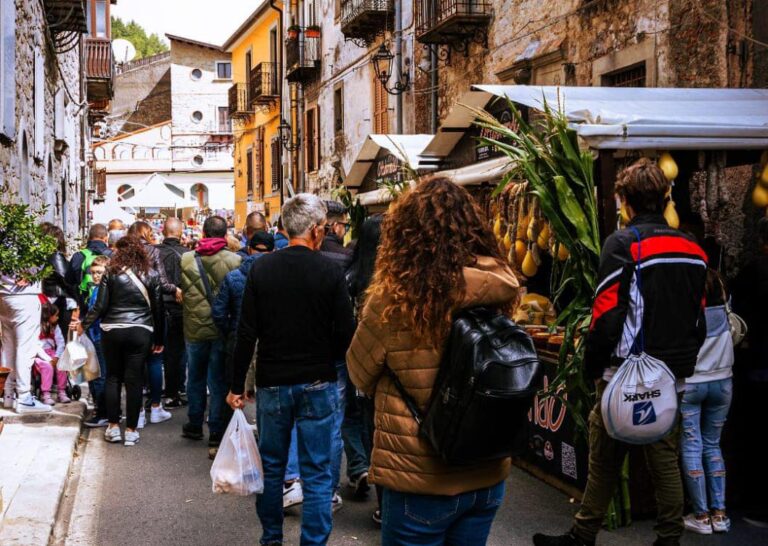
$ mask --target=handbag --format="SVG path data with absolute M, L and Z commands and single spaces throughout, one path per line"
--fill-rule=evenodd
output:
M 719 273 L 718 272 L 717 276 L 721 289 L 723 297 L 724 305 L 728 319 L 730 331 L 734 347 L 739 345 L 743 341 L 746 336 L 748 329 L 746 322 L 739 315 L 732 311 L 730 300 L 726 293 L 725 286 Z

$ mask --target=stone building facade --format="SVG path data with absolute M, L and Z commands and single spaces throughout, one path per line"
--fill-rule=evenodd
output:
M 84 166 L 85 150 L 88 145 L 88 105 L 81 77 L 81 46 L 57 53 L 58 45 L 57 38 L 49 29 L 42 3 L 37 0 L 2 0 L 0 7 L 1 54 L 2 122 L 0 129 L 0 176 L 2 180 L 2 200 L 18 199 L 27 204 L 42 218 L 62 226 L 70 238 L 77 236 L 87 220 L 82 213 L 82 205 L 87 182 Z M 9 43 L 15 46 L 13 51 L 6 47 Z

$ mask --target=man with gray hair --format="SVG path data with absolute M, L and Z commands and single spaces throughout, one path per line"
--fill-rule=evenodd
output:
M 283 207 L 281 219 L 291 241 L 286 249 L 261 257 L 252 267 L 246 284 L 234 357 L 228 401 L 233 408 L 242 408 L 244 404 L 244 383 L 256 342 L 258 346 L 256 378 L 260 449 L 264 470 L 264 492 L 257 497 L 257 512 L 263 528 L 262 544 L 280 544 L 283 540 L 283 484 L 292 428 L 296 425 L 300 473 L 303 481 L 304 497 L 301 544 L 327 544 L 331 529 L 331 502 L 333 491 L 331 468 L 332 437 L 338 396 L 336 381 L 335 356 L 347 348 L 355 330 L 352 309 L 342 269 L 318 252 L 325 234 L 327 211 L 322 199 L 303 192 L 288 200 Z

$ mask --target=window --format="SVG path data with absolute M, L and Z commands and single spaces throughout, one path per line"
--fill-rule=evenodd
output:
M 202 166 L 203 162 L 204 164 L 204 160 L 203 156 L 198 154 L 193 157 L 193 161 L 194 165 L 198 166 Z
M 282 145 L 279 137 L 273 137 L 271 141 L 271 192 L 274 194 L 282 191 L 282 159 L 281 155 L 282 151 Z
M 320 128 L 319 124 L 320 118 L 320 107 L 316 106 L 308 109 L 305 115 L 305 140 L 304 144 L 305 156 L 305 168 L 307 172 L 313 172 L 318 170 L 320 165 Z
M 106 38 L 110 36 L 110 23 L 109 4 L 108 0 L 89 0 L 86 11 L 87 25 L 90 35 L 101 38 Z
M 15 63 L 15 43 L 16 13 L 15 0 L 0 0 L 0 134 L 11 140 L 15 137 L 15 102 L 16 98 L 15 79 L 16 68 Z
M 203 117 L 203 113 L 200 111 L 194 111 L 191 115 L 192 121 L 196 123 L 200 123 L 202 121 Z
M 375 71 L 371 71 L 374 72 L 372 81 L 374 102 L 373 107 L 373 134 L 389 134 L 389 129 L 388 94 L 381 82 L 376 76 Z
M 607 87 L 646 87 L 646 66 L 645 61 L 637 64 L 604 74 L 601 77 L 602 86 Z
M 33 151 L 35 159 L 42 160 L 45 152 L 45 69 L 42 51 L 36 50 L 34 54 L 34 73 L 33 88 L 34 110 L 34 131 L 33 135 L 34 141 Z
M 248 148 L 246 155 L 246 183 L 247 195 L 249 202 L 253 197 L 253 148 Z
M 192 70 L 190 74 L 190 78 L 194 81 L 199 81 L 202 77 L 202 73 L 201 69 L 197 68 L 196 68 Z
M 227 61 L 216 61 L 216 73 L 218 79 L 226 79 L 228 80 L 232 78 L 231 62 Z
M 229 108 L 225 106 L 226 107 L 218 107 L 218 132 L 223 133 L 231 133 L 232 131 L 231 120 L 229 116 Z
M 255 162 L 254 166 L 255 176 L 256 201 L 262 201 L 264 198 L 265 189 L 264 164 L 264 146 L 265 128 L 263 126 L 256 128 L 255 151 Z
M 340 133 L 344 131 L 344 126 L 343 119 L 344 121 L 343 106 L 343 88 L 342 84 L 338 84 L 334 91 L 334 129 L 335 133 Z

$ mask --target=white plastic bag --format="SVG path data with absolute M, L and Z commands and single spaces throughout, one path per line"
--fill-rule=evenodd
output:
M 675 377 L 663 362 L 645 353 L 630 355 L 622 364 L 616 372 L 603 393 L 601 401 L 601 410 L 607 433 L 613 438 L 626 443 L 642 445 L 655 442 L 664 437 L 674 426 L 678 417 L 678 402 Z
M 88 357 L 86 362 L 82 367 L 84 379 L 89 382 L 99 378 L 101 374 L 101 371 L 95 347 L 88 336 L 85 335 L 79 338 L 79 340 L 86 350 Z
M 88 359 L 88 353 L 85 347 L 77 335 L 73 335 L 72 340 L 67 343 L 64 351 L 57 364 L 57 370 L 62 371 L 73 372 L 85 365 Z
M 223 437 L 217 454 L 211 468 L 212 489 L 214 493 L 228 493 L 243 496 L 262 493 L 264 487 L 262 463 L 253 431 L 241 409 L 236 409 Z

